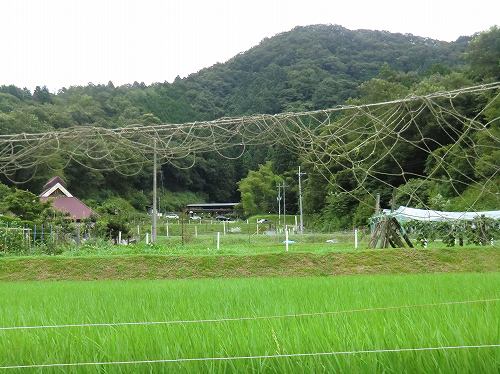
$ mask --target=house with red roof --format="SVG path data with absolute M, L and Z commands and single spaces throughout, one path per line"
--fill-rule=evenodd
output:
M 89 218 L 94 214 L 92 210 L 81 201 L 70 193 L 65 187 L 64 181 L 59 177 L 57 176 L 50 179 L 43 187 L 43 191 L 39 196 L 41 201 L 46 202 L 50 202 L 52 206 L 55 210 L 67 215 L 73 220 L 78 221 Z

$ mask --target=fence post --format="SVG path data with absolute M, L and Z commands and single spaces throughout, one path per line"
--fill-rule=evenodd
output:
M 146 244 L 149 244 L 149 234 L 147 231 L 146 236 Z
M 118 233 L 118 244 L 120 245 L 122 241 L 122 233 L 120 230 Z
M 223 221 L 223 234 L 226 235 L 226 223 L 227 222 Z
M 217 232 L 217 250 L 221 249 L 220 248 L 220 232 Z

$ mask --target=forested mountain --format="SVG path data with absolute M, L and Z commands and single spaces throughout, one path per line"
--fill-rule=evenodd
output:
M 139 82 L 117 87 L 112 84 L 62 88 L 58 93 L 51 93 L 44 87 L 37 87 L 34 92 L 13 86 L 0 86 L 0 134 L 57 130 L 75 126 L 95 125 L 111 128 L 134 124 L 177 123 L 259 113 L 273 113 L 328 108 L 345 102 L 349 99 L 361 102 L 372 102 L 406 95 L 411 91 L 429 92 L 435 89 L 451 89 L 480 81 L 496 79 L 498 68 L 476 57 L 481 54 L 469 36 L 450 43 L 410 35 L 394 34 L 388 32 L 363 30 L 352 31 L 336 25 L 316 25 L 297 28 L 264 40 L 260 44 L 222 64 L 217 64 L 182 79 L 178 77 L 173 83 L 156 83 L 149 86 Z M 165 189 L 172 191 L 191 191 L 199 194 L 198 199 L 225 201 L 238 200 L 237 182 L 267 160 L 273 161 L 274 172 L 282 174 L 291 173 L 300 162 L 281 149 L 255 149 L 235 162 L 220 162 L 219 156 L 208 154 L 191 170 L 179 170 L 164 164 L 160 179 Z M 59 174 L 66 180 L 70 189 L 83 198 L 99 201 L 117 195 L 128 198 L 137 209 L 147 204 L 151 181 L 148 171 L 133 177 L 125 177 L 113 172 L 99 172 L 87 170 L 74 163 L 63 169 L 63 165 L 56 162 L 49 168 L 37 171 L 36 176 L 21 186 L 37 193 L 44 181 L 54 174 Z M 483 42 L 491 44 L 498 49 L 498 28 L 493 28 L 489 33 L 483 34 Z M 308 204 L 317 212 L 326 202 L 320 197 L 318 202 Z M 15 179 L 20 180 L 31 175 L 29 171 L 20 171 Z M 314 195 L 312 184 L 306 194 Z M 493 61 L 498 57 L 493 50 Z

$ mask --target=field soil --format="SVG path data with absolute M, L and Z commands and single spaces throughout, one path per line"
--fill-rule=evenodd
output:
M 326 276 L 360 274 L 379 274 L 451 272 L 494 272 L 500 270 L 500 249 L 493 247 L 474 249 L 466 248 L 460 249 L 404 250 L 398 249 L 376 250 L 366 250 L 353 252 L 316 254 L 312 253 L 284 253 L 249 255 L 191 256 L 147 255 L 68 257 L 57 256 L 49 257 L 17 257 L 0 259 L 0 281 L 37 280 L 88 280 L 111 279 L 179 279 L 192 278 L 302 276 Z

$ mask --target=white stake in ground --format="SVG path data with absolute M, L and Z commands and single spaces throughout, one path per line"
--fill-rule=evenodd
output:
M 358 247 L 358 228 L 355 228 L 354 231 L 354 239 L 355 249 L 359 248 Z
M 220 232 L 217 232 L 217 250 L 221 249 L 220 248 Z
M 118 244 L 121 244 L 122 240 L 122 233 L 120 230 L 118 233 Z
M 288 251 L 289 241 L 288 230 L 288 226 L 285 226 L 285 249 L 287 253 Z
M 198 237 L 197 226 L 193 227 L 195 228 L 195 237 Z

